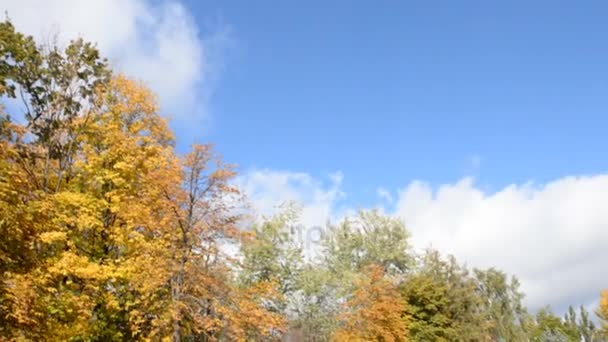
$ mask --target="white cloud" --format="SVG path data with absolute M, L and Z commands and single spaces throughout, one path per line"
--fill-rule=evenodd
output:
M 477 187 L 470 177 L 451 184 L 445 184 L 434 188 L 425 182 L 413 181 L 398 193 L 394 208 L 378 207 L 383 211 L 403 218 L 412 235 L 414 245 L 418 250 L 432 246 L 445 253 L 453 254 L 461 261 L 473 267 L 496 267 L 519 278 L 526 296 L 526 304 L 533 310 L 548 304 L 561 311 L 569 304 L 576 305 L 594 303 L 599 295 L 599 290 L 608 286 L 606 282 L 608 247 L 608 174 L 586 177 L 565 177 L 544 185 L 526 184 L 508 186 L 495 193 L 489 193 Z M 280 172 L 264 170 L 244 174 L 240 181 L 253 204 L 264 213 L 270 213 L 275 206 L 289 200 L 299 201 L 304 207 L 304 225 L 322 224 L 330 217 L 333 221 L 352 211 L 336 205 L 345 196 L 340 189 L 341 182 L 325 183 L 306 173 Z
M 605 273 L 607 269 L 605 262 L 608 258 L 608 211 L 604 208 L 608 200 L 608 175 L 600 175 L 591 177 L 566 177 L 541 186 L 530 184 L 509 186 L 495 193 L 489 194 L 475 187 L 472 179 L 465 179 L 453 184 L 447 184 L 434 189 L 422 182 L 413 182 L 401 192 L 395 213 L 404 218 L 413 235 L 414 244 L 419 247 L 431 245 L 442 251 L 453 254 L 473 266 L 484 267 L 495 266 L 520 278 L 523 289 L 528 296 L 527 302 L 533 309 L 549 303 L 559 309 L 568 304 L 588 303 L 597 297 L 600 289 L 607 286 Z
M 301 206 L 301 223 L 307 227 L 324 226 L 328 220 L 335 219 L 340 210 L 337 206 L 337 201 L 345 195 L 340 189 L 342 181 L 342 175 L 339 171 L 327 176 L 329 182 L 317 179 L 306 173 L 300 173 L 285 171 L 255 170 L 246 173 L 237 180 L 237 182 L 246 195 L 248 199 L 253 205 L 257 215 L 268 216 L 277 211 L 280 206 L 293 202 Z
M 206 38 L 202 38 L 197 26 L 185 7 L 179 2 L 168 0 L 153 1 L 139 0 L 90 0 L 86 1 L 74 0 L 55 0 L 51 1 L 39 0 L 0 0 L 0 9 L 7 12 L 17 29 L 47 41 L 55 34 L 59 34 L 59 43 L 64 44 L 71 39 L 81 37 L 89 41 L 96 42 L 103 55 L 108 57 L 114 68 L 144 82 L 158 94 L 162 109 L 179 122 L 196 121 L 201 124 L 207 114 L 207 102 L 217 64 L 213 57 L 217 48 L 226 37 L 226 30 L 220 27 Z

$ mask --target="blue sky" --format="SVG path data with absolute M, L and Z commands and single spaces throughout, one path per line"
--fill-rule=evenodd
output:
M 566 175 L 606 172 L 607 127 L 608 87 L 607 3 L 601 1 L 573 2 L 561 1 L 398 1 L 376 2 L 350 1 L 193 1 L 185 3 L 201 27 L 218 18 L 229 26 L 233 43 L 226 51 L 223 71 L 211 101 L 212 121 L 203 139 L 213 140 L 226 158 L 244 167 L 297 170 L 320 175 L 341 169 L 344 175 L 343 187 L 350 199 L 364 206 L 377 187 L 394 188 L 416 178 L 439 184 L 471 175 L 487 189 L 494 190 L 507 184 L 531 181 L 543 182 Z
M 600 289 L 606 287 L 605 271 L 608 258 L 608 168 L 606 163 L 608 115 L 608 1 L 360 1 L 100 0 L 78 1 L 0 0 L 0 9 L 7 10 L 18 29 L 39 38 L 56 29 L 63 43 L 77 36 L 96 43 L 116 71 L 145 82 L 158 96 L 162 114 L 172 118 L 180 153 L 193 141 L 214 143 L 227 162 L 240 164 L 240 177 L 236 180 L 257 213 L 269 214 L 286 201 L 298 201 L 302 207 L 301 221 L 307 228 L 340 218 L 358 209 L 373 207 L 404 220 L 416 249 L 432 246 L 474 267 L 496 267 L 520 278 L 527 303 L 532 311 L 550 303 L 560 313 L 570 304 L 596 307 Z

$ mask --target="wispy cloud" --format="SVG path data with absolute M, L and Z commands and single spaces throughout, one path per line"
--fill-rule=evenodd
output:
M 378 188 L 377 190 L 377 194 L 379 198 L 386 202 L 390 204 L 393 202 L 393 198 L 391 194 L 387 189 L 383 188 Z

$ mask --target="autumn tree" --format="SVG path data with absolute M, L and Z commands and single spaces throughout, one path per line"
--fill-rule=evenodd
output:
M 0 22 L 0 95 L 21 100 L 25 109 L 24 118 L 25 124 L 16 123 L 11 116 L 3 110 L 0 116 L 0 135 L 2 139 L 2 159 L 4 163 L 2 169 L 5 205 L 27 207 L 30 200 L 57 192 L 69 174 L 69 168 L 73 165 L 78 135 L 82 132 L 84 119 L 90 115 L 95 98 L 95 91 L 108 81 L 110 73 L 105 61 L 98 54 L 93 46 L 80 40 L 72 41 L 63 51 L 55 46 L 44 48 L 35 44 L 32 37 L 17 32 L 10 21 Z M 31 243 L 30 239 L 35 235 L 28 224 L 9 224 L 9 220 L 16 219 L 22 211 L 5 208 L 2 216 L 6 218 L 0 226 L 2 262 L 0 271 L 26 267 L 33 256 L 28 248 L 17 248 L 12 244 Z M 8 184 L 12 181 L 22 183 Z
M 172 202 L 171 209 L 175 219 L 175 226 L 168 236 L 172 277 L 170 283 L 172 315 L 172 337 L 174 341 L 182 340 L 186 336 L 197 336 L 204 339 L 211 339 L 227 336 L 237 339 L 253 337 L 270 337 L 282 330 L 284 322 L 281 314 L 273 311 L 268 304 L 277 300 L 280 296 L 276 281 L 270 277 L 261 278 L 242 286 L 231 276 L 232 272 L 237 266 L 236 259 L 227 252 L 226 245 L 243 239 L 242 233 L 236 226 L 240 216 L 235 213 L 235 206 L 240 199 L 239 191 L 229 183 L 235 173 L 230 165 L 225 165 L 209 145 L 195 145 L 183 160 L 182 191 L 173 196 L 167 193 Z
M 65 216 L 56 215 L 56 210 L 72 198 L 80 200 L 73 190 L 79 148 L 83 134 L 95 111 L 98 91 L 106 85 L 109 79 L 109 70 L 92 45 L 79 40 L 73 41 L 63 50 L 51 45 L 46 51 L 34 43 L 33 39 L 15 31 L 10 22 L 2 22 L 0 26 L 0 91 L 4 96 L 21 99 L 25 109 L 24 124 L 17 123 L 6 113 L 2 113 L 2 168 L 0 172 L 0 210 L 1 256 L 0 271 L 4 275 L 1 283 L 3 334 L 10 336 L 20 331 L 27 336 L 35 336 L 46 331 L 84 331 L 84 326 L 76 322 L 67 326 L 60 322 L 80 316 L 81 304 L 62 299 L 69 295 L 59 290 L 81 286 L 66 274 L 54 279 L 52 272 L 64 272 L 60 262 L 77 261 L 71 253 L 77 246 L 65 243 L 67 235 L 77 229 L 72 227 L 75 222 L 66 222 Z M 89 273 L 81 276 L 88 277 L 97 271 L 88 269 Z M 85 220 L 91 216 L 85 215 L 79 219 Z M 58 280 L 60 284 L 51 284 Z
M 161 195 L 163 190 L 179 180 L 177 164 L 172 152 L 172 138 L 164 120 L 157 116 L 152 94 L 135 83 L 119 77 L 109 82 L 108 86 L 99 90 L 95 110 L 73 120 L 81 129 L 76 142 L 73 161 L 63 178 L 58 178 L 61 173 L 47 174 L 46 161 L 38 164 L 34 161 L 31 168 L 48 177 L 47 185 L 63 184 L 48 194 L 43 181 L 39 183 L 43 188 L 25 205 L 36 212 L 34 246 L 39 263 L 26 273 L 10 273 L 6 279 L 11 289 L 10 298 L 19 301 L 27 301 L 28 305 L 16 305 L 10 312 L 20 327 L 26 324 L 22 332 L 60 339 L 93 336 L 103 339 L 131 338 L 147 333 L 160 318 L 153 309 L 152 298 L 166 276 L 158 266 L 163 258 L 162 245 L 158 239 L 166 220 L 162 215 L 169 202 Z M 52 168 L 60 167 L 60 162 L 52 162 Z
M 608 337 L 608 290 L 605 290 L 601 292 L 599 308 L 598 306 L 597 312 L 597 316 L 600 318 L 602 325 L 602 333 Z
M 1 339 L 65 340 L 210 339 L 263 339 L 277 334 L 284 324 L 283 317 L 267 309 L 267 302 L 276 300 L 279 295 L 275 281 L 260 282 L 248 287 L 240 287 L 235 280 L 233 260 L 222 248 L 225 244 L 240 240 L 232 205 L 238 192 L 229 183 L 235 172 L 218 158 L 209 145 L 194 146 L 191 153 L 182 158 L 175 155 L 173 137 L 166 122 L 158 113 L 154 95 L 142 85 L 120 76 L 111 78 L 106 64 L 93 45 L 77 39 L 62 50 L 55 47 L 41 48 L 6 22 L 0 25 L 0 89 L 5 96 L 22 98 L 25 109 L 22 125 L 3 112 L 0 122 L 0 269 L 0 335 Z
M 339 327 L 334 333 L 332 339 L 336 341 L 407 341 L 406 317 L 402 315 L 405 305 L 393 283 L 384 277 L 384 271 L 381 265 L 370 265 L 364 271 L 361 276 L 356 282 L 356 289 L 344 304 L 345 308 L 339 317 Z

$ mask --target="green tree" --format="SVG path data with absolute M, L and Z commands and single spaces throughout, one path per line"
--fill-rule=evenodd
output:
M 524 341 L 526 337 L 524 329 L 525 322 L 528 317 L 527 312 L 522 303 L 523 295 L 519 289 L 519 281 L 514 277 L 508 278 L 506 274 L 493 268 L 486 270 L 475 269 L 474 274 L 478 288 L 478 292 L 482 300 L 481 309 L 486 315 L 486 326 L 491 339 L 497 341 Z
M 297 340 L 308 341 L 328 341 L 332 332 L 336 326 L 337 316 L 341 310 L 339 298 L 344 295 L 339 279 L 321 263 L 307 263 L 303 265 L 298 277 L 296 285 L 297 290 L 291 298 L 293 303 L 293 315 L 291 325 L 290 336 Z
M 294 233 L 294 229 L 297 219 L 297 210 L 293 207 L 289 207 L 283 212 L 263 222 L 254 224 L 251 230 L 252 235 L 243 239 L 241 246 L 241 253 L 243 254 L 242 269 L 240 276 L 241 281 L 246 284 L 252 284 L 262 281 L 277 279 L 280 284 L 280 291 L 285 295 L 293 293 L 296 289 L 296 284 L 303 261 L 302 250 L 298 245 Z
M 420 258 L 416 268 L 400 286 L 400 292 L 407 304 L 406 308 L 406 315 L 410 317 L 409 322 L 410 338 L 414 341 L 481 341 L 486 339 L 486 332 L 484 315 L 480 308 L 482 300 L 477 291 L 477 283 L 465 267 L 459 265 L 453 257 L 443 259 L 436 250 L 427 250 Z
M 342 304 L 356 292 L 367 267 L 374 265 L 380 268 L 384 276 L 395 281 L 413 266 L 413 258 L 410 251 L 409 234 L 400 220 L 382 215 L 376 211 L 362 211 L 353 217 L 346 218 L 337 225 L 328 225 L 326 233 L 323 238 L 316 258 L 307 265 L 304 265 L 298 279 L 297 291 L 294 296 L 296 317 L 294 326 L 298 329 L 297 333 L 303 335 L 306 340 L 317 341 L 326 341 L 337 327 L 338 317 L 344 308 Z
M 280 213 L 264 221 L 255 223 L 251 229 L 250 234 L 243 237 L 241 245 L 241 252 L 243 256 L 239 278 L 240 283 L 245 286 L 251 286 L 260 282 L 269 281 L 277 282 L 281 300 L 273 303 L 267 303 L 277 312 L 286 317 L 290 318 L 291 329 L 299 329 L 301 325 L 298 319 L 301 312 L 302 285 L 302 271 L 304 264 L 302 251 L 298 243 L 296 233 L 296 227 L 298 216 L 298 209 L 291 204 Z
M 557 316 L 551 311 L 549 307 L 545 307 L 538 312 L 531 323 L 533 325 L 527 329 L 529 334 L 530 340 L 535 341 L 561 341 L 576 342 L 583 341 L 587 342 L 596 341 L 594 338 L 594 326 L 592 322 L 588 320 L 588 315 L 582 306 L 580 312 L 581 318 L 577 320 L 577 314 L 573 307 L 570 306 L 563 319 Z
M 401 220 L 383 215 L 376 211 L 361 211 L 356 216 L 344 219 L 340 224 L 328 227 L 328 231 L 322 242 L 324 261 L 329 269 L 336 274 L 345 275 L 356 273 L 369 265 L 380 265 L 387 274 L 400 274 L 405 272 L 413 265 L 413 258 L 410 253 L 411 247 L 409 241 L 410 235 Z
M 567 311 L 563 320 L 565 325 L 568 332 L 568 336 L 577 341 L 592 342 L 596 331 L 595 323 L 589 318 L 589 313 L 585 310 L 584 305 L 580 307 L 578 316 L 573 306 L 569 306 L 568 311 Z

